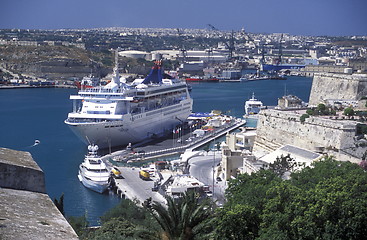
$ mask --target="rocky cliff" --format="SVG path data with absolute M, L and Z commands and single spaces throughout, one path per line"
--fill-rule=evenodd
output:
M 92 73 L 96 75 L 107 75 L 108 70 L 101 64 L 91 58 L 95 58 L 88 51 L 74 47 L 60 46 L 0 46 L 0 66 L 12 72 L 20 74 L 50 79 L 66 79 L 72 77 L 76 77 L 81 78 Z

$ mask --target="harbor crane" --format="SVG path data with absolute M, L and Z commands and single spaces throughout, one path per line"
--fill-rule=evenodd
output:
M 183 60 L 183 62 L 186 62 L 187 52 L 186 47 L 185 49 L 184 40 L 182 43 L 182 48 L 180 50 L 182 54 Z M 182 35 L 182 31 L 178 28 L 176 28 L 178 34 L 181 40 Z
M 225 37 L 221 36 L 221 38 L 224 38 L 223 41 L 229 51 L 229 59 L 231 59 L 233 58 L 233 54 L 235 50 L 234 41 L 234 32 L 232 29 L 231 35 L 229 41 L 227 41 L 225 35 L 223 36 Z M 212 30 L 216 32 L 221 33 L 221 31 L 217 29 L 217 28 L 210 24 L 207 25 L 212 29 L 210 30 Z
M 281 37 L 279 43 L 279 52 L 278 56 L 277 65 L 281 64 L 282 62 L 282 46 L 283 34 L 281 34 Z

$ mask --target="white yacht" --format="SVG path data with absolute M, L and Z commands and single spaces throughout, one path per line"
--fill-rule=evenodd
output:
M 251 98 L 245 102 L 245 107 L 244 105 L 245 111 L 245 117 L 256 117 L 256 116 L 260 111 L 260 110 L 264 108 L 263 103 L 259 100 L 256 99 L 254 93 L 253 93 Z
M 83 163 L 80 164 L 78 177 L 84 186 L 90 189 L 99 193 L 103 193 L 108 188 L 110 184 L 109 180 L 110 176 L 110 173 L 107 168 L 105 164 L 97 154 L 98 149 L 98 145 L 88 145 L 88 153 L 84 159 Z
M 177 79 L 163 79 L 163 74 L 160 61 L 156 61 L 149 75 L 144 79 L 136 79 L 132 84 L 127 84 L 125 80 L 120 80 L 118 69 L 117 54 L 116 55 L 116 65 L 114 69 L 114 76 L 111 82 L 105 86 L 101 86 L 80 90 L 77 95 L 69 96 L 73 101 L 73 110 L 65 121 L 77 136 L 78 136 L 88 145 L 88 140 L 92 143 L 104 148 L 125 145 L 142 141 L 151 138 L 155 138 L 172 132 L 175 127 L 185 121 L 192 111 L 192 101 L 186 84 Z

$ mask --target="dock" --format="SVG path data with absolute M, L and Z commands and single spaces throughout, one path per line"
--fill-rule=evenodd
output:
M 74 85 L 66 85 L 62 84 L 58 85 L 43 85 L 39 86 L 35 85 L 32 86 L 27 84 L 14 85 L 8 84 L 10 85 L 0 85 L 0 89 L 21 89 L 38 88 L 63 88 L 76 89 L 78 88 Z
M 122 167 L 118 167 L 122 174 L 123 178 L 119 179 L 115 179 L 116 187 L 116 192 L 119 197 L 123 198 L 127 198 L 134 201 L 138 201 L 140 205 L 143 204 L 145 200 L 151 198 L 152 202 L 153 201 L 165 204 L 166 200 L 160 192 L 152 191 L 156 178 L 152 178 L 149 180 L 144 180 L 140 179 L 139 174 L 140 168 Z
M 178 138 L 174 138 L 170 137 L 153 141 L 146 143 L 133 145 L 132 148 L 135 151 L 127 150 L 120 150 L 104 156 L 104 158 L 112 158 L 115 162 L 134 161 L 138 161 L 142 159 L 146 160 L 150 160 L 165 156 L 174 155 L 180 154 L 186 151 L 192 151 L 236 129 L 245 125 L 246 121 L 243 119 L 237 118 L 223 126 L 217 128 L 201 137 L 192 137 L 192 132 L 188 132 Z
M 119 162 L 135 161 L 138 162 L 142 160 L 146 161 L 155 159 L 160 157 L 185 153 L 192 152 L 198 148 L 244 125 L 247 122 L 243 119 L 233 119 L 233 121 L 222 126 L 201 137 L 194 138 L 193 140 L 187 141 L 188 139 L 192 139 L 192 132 L 188 132 L 184 135 L 180 136 L 179 146 L 171 147 L 177 144 L 178 138 L 169 138 L 140 145 L 131 146 L 135 152 L 133 155 L 130 150 L 122 150 L 104 156 L 103 158 L 106 163 L 111 166 L 113 165 L 121 171 L 123 178 L 119 179 L 115 179 L 116 187 L 116 192 L 119 197 L 137 201 L 139 204 L 143 204 L 147 199 L 164 204 L 166 201 L 164 197 L 165 193 L 162 189 L 155 191 L 152 190 L 155 182 L 166 183 L 171 177 L 173 173 L 163 173 L 158 176 L 154 176 L 148 181 L 140 179 L 139 174 L 140 168 L 134 167 L 121 166 Z M 139 153 L 144 152 L 144 154 Z

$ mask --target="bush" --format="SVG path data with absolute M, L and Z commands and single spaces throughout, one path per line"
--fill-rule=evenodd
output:
M 353 108 L 349 107 L 345 109 L 344 110 L 344 115 L 349 116 L 353 116 L 355 114 Z
M 304 119 L 311 117 L 307 114 L 303 114 L 300 118 L 301 123 L 302 123 L 306 120 Z
M 358 135 L 367 134 L 367 125 L 363 124 L 359 124 L 358 123 L 357 128 L 356 134 Z
M 318 109 L 320 113 L 324 113 L 327 109 L 325 104 L 319 104 L 317 107 L 317 111 Z
M 312 109 L 307 109 L 306 113 L 309 115 L 314 115 L 315 113 L 316 112 Z

